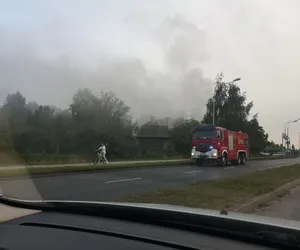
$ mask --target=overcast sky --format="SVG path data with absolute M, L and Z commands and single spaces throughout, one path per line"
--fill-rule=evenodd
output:
M 36 101 L 41 104 L 50 104 L 63 108 L 70 104 L 72 96 L 77 88 L 87 87 L 98 93 L 102 90 L 112 90 L 129 104 L 135 117 L 146 116 L 153 114 L 161 116 L 175 116 L 179 114 L 190 114 L 199 117 L 203 114 L 205 103 L 212 93 L 212 83 L 217 73 L 223 70 L 227 82 L 237 77 L 243 78 L 238 83 L 243 91 L 247 92 L 248 101 L 254 100 L 253 113 L 259 112 L 259 120 L 274 141 L 280 142 L 284 124 L 287 120 L 300 118 L 300 76 L 298 72 L 300 64 L 300 14 L 300 0 L 211 0 L 207 1 L 195 0 L 104 0 L 53 0 L 49 1 L 33 0 L 1 0 L 0 8 L 0 101 L 4 100 L 6 94 L 19 90 L 30 101 Z M 293 143 L 297 146 L 300 123 L 290 125 Z

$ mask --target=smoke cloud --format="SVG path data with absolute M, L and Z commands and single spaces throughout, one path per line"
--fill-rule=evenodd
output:
M 201 118 L 205 109 L 205 104 L 212 93 L 212 80 L 205 77 L 200 65 L 209 58 L 205 48 L 206 34 L 180 15 L 165 19 L 155 30 L 149 30 L 149 35 L 162 57 L 162 67 L 158 69 L 150 64 L 146 60 L 135 55 L 130 56 L 126 55 L 107 54 L 102 51 L 92 51 L 86 54 L 70 53 L 70 51 L 64 53 L 40 53 L 41 39 L 36 36 L 27 37 L 25 32 L 3 29 L 0 36 L 0 102 L 5 99 L 6 94 L 19 90 L 29 101 L 35 101 L 41 104 L 55 105 L 61 108 L 66 108 L 71 102 L 72 96 L 78 88 L 90 88 L 95 93 L 111 90 L 132 107 L 132 114 L 137 120 L 144 121 L 148 120 L 150 116 L 175 118 L 181 116 L 192 116 L 196 118 Z M 57 38 L 53 40 L 57 44 Z

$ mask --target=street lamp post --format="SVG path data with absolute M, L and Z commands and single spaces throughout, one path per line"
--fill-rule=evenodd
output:
M 284 133 L 288 139 L 288 143 L 286 143 L 286 146 L 288 150 L 289 148 L 290 141 L 289 138 L 289 124 L 298 122 L 300 119 L 299 117 L 298 119 L 292 120 L 290 120 L 285 123 L 284 132 Z
M 298 157 L 300 157 L 300 131 L 299 134 L 299 139 L 298 152 L 299 153 Z
M 221 74 L 217 76 L 216 80 L 216 84 L 214 88 L 213 97 L 213 125 L 215 125 L 215 121 L 216 105 L 216 92 L 217 86 L 221 83 L 223 76 L 222 72 Z M 225 84 L 232 84 L 236 82 L 241 80 L 242 79 L 238 77 L 233 80 L 229 82 L 225 82 Z

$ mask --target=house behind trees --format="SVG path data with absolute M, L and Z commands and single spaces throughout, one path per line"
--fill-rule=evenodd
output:
M 144 151 L 165 151 L 169 149 L 170 145 L 169 123 L 169 118 L 160 119 L 156 119 L 153 117 L 151 117 L 149 122 L 148 122 L 141 126 L 140 130 L 137 136 L 139 147 Z

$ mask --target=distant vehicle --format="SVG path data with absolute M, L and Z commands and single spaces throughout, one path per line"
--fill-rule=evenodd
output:
M 266 156 L 270 156 L 272 154 L 264 152 L 260 152 L 260 155 Z
M 273 157 L 284 156 L 285 156 L 285 153 L 281 152 L 277 152 L 277 153 L 272 154 Z
M 207 162 L 214 164 L 217 164 L 221 166 L 226 166 L 230 162 L 236 165 L 245 165 L 249 157 L 249 149 L 248 134 L 241 132 L 231 131 L 224 128 L 213 125 L 197 125 L 192 131 L 192 142 L 191 159 L 196 161 L 199 166 Z

